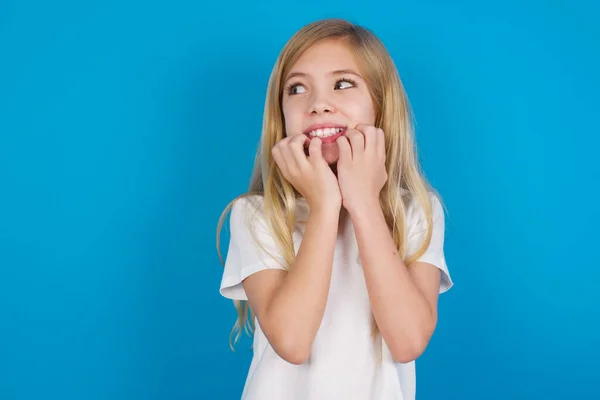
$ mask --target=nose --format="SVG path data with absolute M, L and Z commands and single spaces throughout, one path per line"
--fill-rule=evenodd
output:
M 316 114 L 318 115 L 328 113 L 333 113 L 336 111 L 333 103 L 329 97 L 324 93 L 316 93 L 312 92 L 314 93 L 309 104 L 309 114 Z

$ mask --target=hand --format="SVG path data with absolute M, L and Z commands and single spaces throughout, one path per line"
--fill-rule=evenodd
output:
M 339 148 L 338 173 L 338 179 L 342 196 L 343 206 L 351 213 L 362 207 L 379 206 L 379 195 L 388 178 L 386 168 L 385 143 L 383 130 L 368 125 L 359 125 L 354 129 L 348 129 L 345 135 L 337 139 Z
M 311 210 L 327 208 L 338 211 L 341 207 L 341 194 L 337 180 L 332 170 L 323 157 L 321 151 L 322 141 L 319 137 L 310 139 L 302 134 L 284 138 L 275 145 L 272 150 L 273 157 L 285 179 L 293 185 L 296 189 L 307 201 Z M 307 142 L 311 142 L 308 146 L 308 158 L 304 150 Z

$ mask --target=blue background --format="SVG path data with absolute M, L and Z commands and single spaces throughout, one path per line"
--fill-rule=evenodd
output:
M 0 399 L 239 399 L 251 355 L 248 339 L 243 339 L 234 354 L 227 345 L 235 314 L 231 303 L 217 295 L 222 271 L 215 248 L 215 226 L 223 206 L 246 187 L 259 136 L 267 78 L 284 42 L 303 24 L 325 17 L 342 17 L 367 26 L 380 36 L 394 57 L 416 113 L 419 154 L 428 177 L 440 191 L 448 209 L 446 253 L 456 287 L 441 297 L 439 327 L 417 366 L 419 399 L 600 399 L 598 260 L 599 190 L 598 145 L 600 2 L 508 1 L 492 4 L 475 1 L 363 1 L 226 3 L 194 1 L 2 1 L 0 11 Z

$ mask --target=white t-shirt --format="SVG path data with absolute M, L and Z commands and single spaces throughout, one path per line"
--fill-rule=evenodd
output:
M 372 315 L 356 239 L 350 218 L 345 218 L 343 233 L 338 234 L 335 250 L 330 288 L 325 312 L 308 360 L 302 366 L 286 362 L 273 350 L 256 320 L 253 344 L 253 356 L 241 399 L 251 400 L 414 400 L 416 391 L 415 368 L 414 362 L 396 363 L 382 338 L 373 339 Z M 219 293 L 228 299 L 247 300 L 242 284 L 243 279 L 260 270 L 282 268 L 270 255 L 281 258 L 274 241 L 269 235 L 262 211 L 262 197 L 255 196 L 237 200 L 232 209 L 230 219 L 230 241 Z M 453 284 L 448 271 L 443 250 L 445 223 L 443 209 L 437 197 L 430 193 L 433 204 L 433 230 L 431 242 L 427 250 L 418 260 L 436 265 L 442 272 L 440 293 L 447 291 Z M 423 214 L 416 201 L 412 201 L 404 189 L 403 196 L 406 206 L 408 254 L 415 253 L 423 242 L 427 227 Z M 308 214 L 308 204 L 300 198 L 297 207 L 297 221 L 306 221 Z M 304 223 L 298 222 L 293 235 L 296 253 L 301 242 Z M 249 229 L 254 225 L 255 235 L 269 254 L 264 253 L 255 243 Z

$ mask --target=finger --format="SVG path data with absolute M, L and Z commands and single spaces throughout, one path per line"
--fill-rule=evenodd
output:
M 378 141 L 378 135 L 377 128 L 371 125 L 359 124 L 355 129 L 363 133 L 364 137 L 364 148 L 366 153 L 373 155 L 375 155 L 377 151 Z
M 377 153 L 378 157 L 385 158 L 385 134 L 383 130 L 379 128 L 377 130 L 377 145 L 376 143 L 377 149 Z
M 290 145 L 294 148 L 301 147 L 305 145 L 303 144 L 307 144 L 310 139 L 305 135 L 303 134 L 299 134 L 292 137 L 291 137 L 290 141 Z
M 283 139 L 277 144 L 280 153 L 280 157 L 285 164 L 289 167 L 291 167 L 292 166 L 290 161 L 294 160 L 291 156 L 291 150 L 289 146 L 290 141 L 292 137 L 287 137 Z
M 305 144 L 309 141 L 308 137 L 302 134 L 303 135 L 297 135 L 291 139 L 289 144 L 289 148 L 291 152 L 291 156 L 296 166 L 300 169 L 305 167 L 307 163 L 307 157 L 304 151 Z
M 274 160 L 279 169 L 284 177 L 289 180 L 289 174 L 288 167 L 286 163 L 286 159 L 284 155 L 282 150 L 281 143 L 279 143 L 272 147 L 271 153 Z
M 352 155 L 352 159 L 360 159 L 364 155 L 365 147 L 365 139 L 364 135 L 361 131 L 355 130 L 350 130 L 346 133 L 349 140 L 351 147 Z
M 309 149 L 309 161 L 314 164 L 315 164 L 325 160 L 323 160 L 322 151 L 322 141 L 320 138 L 316 137 L 310 140 L 309 146 L 308 151 Z
M 343 166 L 351 164 L 352 159 L 352 151 L 350 143 L 346 136 L 342 135 L 336 141 L 337 145 L 338 143 L 339 153 L 338 164 Z
M 357 130 L 365 134 L 368 129 L 372 127 L 371 125 L 363 124 L 357 124 L 355 128 L 355 130 Z

